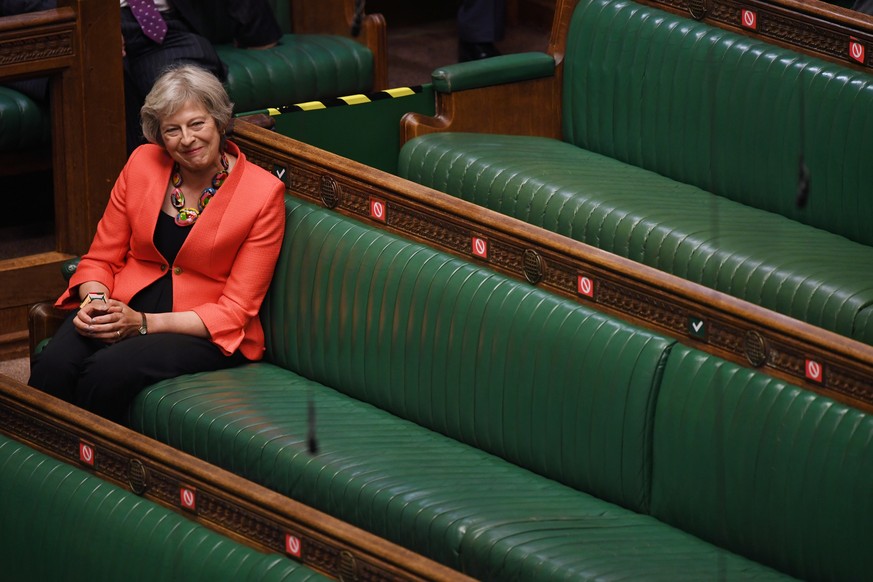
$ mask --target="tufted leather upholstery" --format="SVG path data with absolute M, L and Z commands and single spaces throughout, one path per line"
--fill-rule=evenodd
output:
M 140 431 L 484 580 L 784 579 L 777 570 L 805 578 L 869 571 L 871 504 L 864 492 L 873 479 L 873 419 L 834 402 L 683 346 L 464 261 L 288 197 L 285 245 L 263 313 L 269 360 L 230 370 L 186 376 L 157 384 L 139 396 L 131 412 L 131 424 Z M 307 452 L 309 399 L 315 403 L 319 454 Z
M 9 581 L 40 580 L 64 580 L 68 582 L 102 580 L 150 581 L 159 580 L 181 580 L 206 582 L 255 580 L 262 581 L 311 582 L 329 580 L 304 566 L 282 556 L 264 554 L 224 537 L 173 512 L 106 482 L 80 469 L 54 459 L 0 435 L 0 513 L 2 520 L 0 531 L 0 562 L 3 566 L 3 579 Z
M 644 7 L 632 1 L 581 0 L 575 13 L 568 38 L 564 89 L 564 137 L 567 142 L 649 170 L 743 204 L 781 215 L 867 245 L 873 245 L 873 197 L 867 195 L 871 178 L 867 162 L 873 153 L 873 76 L 784 49 L 687 18 Z M 798 209 L 795 201 L 802 127 L 804 132 L 802 143 L 813 183 L 807 207 Z
M 372 88 L 373 70 L 373 56 L 370 50 L 352 39 L 333 35 L 285 34 L 277 47 L 263 50 L 248 50 L 235 48 L 232 44 L 218 44 L 216 49 L 221 59 L 228 67 L 227 89 L 237 113 L 345 95 L 369 92 Z
M 373 56 L 370 50 L 352 38 L 329 34 L 295 34 L 292 27 L 291 3 L 287 0 L 268 0 L 283 33 L 278 46 L 264 50 L 241 49 L 234 46 L 232 21 L 211 3 L 200 12 L 216 16 L 200 23 L 202 32 L 214 44 L 219 55 L 228 68 L 227 89 L 238 113 L 352 94 L 369 92 L 372 88 L 374 69 Z
M 431 134 L 409 141 L 400 152 L 399 172 L 402 176 L 596 246 L 861 341 L 869 341 L 873 285 L 865 266 L 873 265 L 873 197 L 869 196 L 869 159 L 873 153 L 873 130 L 868 112 L 873 109 L 873 77 L 629 1 L 581 0 L 573 15 L 564 62 L 563 117 L 564 141 L 527 137 Z M 803 88 L 805 157 L 812 175 L 808 206 L 798 209 L 796 199 L 801 120 L 799 91 Z
M 873 248 L 770 212 L 764 212 L 608 157 L 560 141 L 531 137 L 441 133 L 416 139 L 404 147 L 399 170 L 404 176 L 475 203 L 774 310 L 862 341 L 869 337 L 869 315 L 873 301 L 873 280 L 860 265 L 873 265 Z
M 675 346 L 668 361 L 658 397 L 654 427 L 652 516 L 722 546 L 807 580 L 864 580 L 873 569 L 873 555 L 868 550 L 873 534 L 873 416 L 701 352 L 682 346 Z

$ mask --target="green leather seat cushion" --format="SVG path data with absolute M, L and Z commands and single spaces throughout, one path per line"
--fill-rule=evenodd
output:
M 741 579 L 752 574 L 763 579 L 784 579 L 779 573 L 719 549 L 645 515 L 638 514 L 570 488 L 345 395 L 272 364 L 260 363 L 229 370 L 187 376 L 157 384 L 138 397 L 132 415 L 133 425 L 142 432 L 386 538 L 480 578 L 496 580 L 572 580 L 635 579 L 692 580 L 711 579 L 717 572 L 726 580 Z M 307 411 L 310 397 L 316 407 L 318 455 L 307 452 Z
M 684 16 L 626 0 L 579 0 L 571 21 L 563 62 L 562 113 L 563 141 L 626 162 L 723 197 L 873 246 L 873 196 L 869 195 L 871 178 L 869 161 L 873 155 L 873 75 L 813 57 Z M 799 158 L 802 153 L 810 173 L 810 192 L 806 206 L 796 205 Z
M 869 319 L 858 315 L 873 304 L 873 280 L 861 265 L 873 265 L 873 248 L 775 214 L 740 204 L 623 162 L 556 140 L 536 137 L 451 133 L 425 135 L 410 141 L 401 149 L 399 171 L 402 176 L 488 208 L 827 329 L 858 339 L 870 338 L 865 328 Z
M 130 415 L 135 429 L 449 565 L 486 579 L 538 579 L 546 569 L 559 578 L 592 578 L 616 571 L 628 577 L 642 571 L 662 572 L 665 579 L 724 561 L 728 572 L 774 573 L 648 518 L 654 394 L 673 342 L 452 256 L 288 197 L 285 239 L 271 288 L 262 310 L 270 360 L 231 370 L 182 377 L 152 386 L 137 397 Z M 307 453 L 309 397 L 314 401 L 319 454 Z M 638 562 L 612 559 L 621 554 L 638 556 Z
M 228 68 L 227 88 L 236 112 L 243 112 L 341 96 L 368 92 L 372 89 L 373 69 L 373 56 L 370 50 L 355 40 L 335 35 L 284 34 L 276 47 L 263 50 L 249 50 L 236 48 L 231 44 L 218 44 L 215 49 Z
M 329 579 L 283 556 L 264 554 L 218 534 L 172 511 L 126 491 L 78 468 L 54 459 L 0 434 L 0 561 L 3 579 L 11 581 L 42 580 L 86 581 L 117 580 L 151 582 L 155 580 L 218 581 L 320 581 Z
M 635 510 L 648 507 L 650 448 L 647 437 L 654 412 L 652 395 L 672 341 L 448 254 L 288 197 L 285 237 L 270 292 L 261 310 L 269 361 L 350 396 L 576 488 Z
M 829 399 L 679 344 L 671 351 L 659 396 L 654 428 L 653 515 L 665 522 L 779 569 L 809 580 L 865 580 L 873 570 L 873 488 L 873 416 Z
M 50 141 L 50 121 L 47 109 L 27 96 L 8 87 L 0 86 L 0 152 L 14 152 L 48 145 Z

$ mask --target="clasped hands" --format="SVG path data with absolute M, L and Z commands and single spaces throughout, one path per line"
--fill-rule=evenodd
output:
M 105 297 L 104 293 L 89 293 L 82 302 L 79 310 L 72 322 L 80 335 L 109 344 L 116 343 L 129 336 L 137 334 L 142 320 L 141 315 L 121 301 Z

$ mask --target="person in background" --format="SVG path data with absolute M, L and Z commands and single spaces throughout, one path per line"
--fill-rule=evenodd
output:
M 492 57 L 500 54 L 494 43 L 503 39 L 505 28 L 505 0 L 462 0 L 457 16 L 459 43 L 459 62 L 463 62 Z
M 235 43 L 242 48 L 265 49 L 275 46 L 283 34 L 269 4 L 264 0 L 222 0 L 215 2 L 188 0 L 120 0 L 123 49 L 127 141 L 128 153 L 146 141 L 141 133 L 138 114 L 144 99 L 158 76 L 170 65 L 178 63 L 195 64 L 211 72 L 223 82 L 226 78 L 226 66 L 221 61 L 212 44 L 203 34 L 208 29 L 204 21 L 216 18 L 215 14 L 204 14 L 203 10 L 218 11 L 232 21 Z
M 55 306 L 72 311 L 45 349 L 34 358 L 29 385 L 117 422 L 124 422 L 130 401 L 147 385 L 178 375 L 226 368 L 262 358 L 265 338 L 258 313 L 272 276 L 284 233 L 284 183 L 248 160 L 225 135 L 232 118 L 232 103 L 217 76 L 191 64 L 171 68 L 157 80 L 142 106 L 142 130 L 150 143 L 136 148 L 118 177 L 92 243 Z

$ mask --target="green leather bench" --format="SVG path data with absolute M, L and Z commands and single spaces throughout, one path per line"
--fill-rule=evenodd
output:
M 873 539 L 873 420 L 869 415 L 695 350 L 472 263 L 288 197 L 286 239 L 262 314 L 268 346 L 267 360 L 230 370 L 185 376 L 151 386 L 134 401 L 129 420 L 134 429 L 482 580 L 722 579 L 859 579 L 873 568 L 869 547 Z M 309 450 L 313 428 L 318 451 Z
M 234 46 L 232 21 L 214 9 L 211 1 L 204 13 L 215 13 L 215 19 L 204 22 L 204 34 L 214 44 L 219 55 L 228 68 L 227 88 L 236 111 L 241 112 L 372 91 L 374 87 L 374 56 L 371 50 L 350 36 L 334 34 L 301 34 L 292 30 L 292 2 L 288 0 L 268 0 L 284 33 L 277 47 L 263 50 L 248 50 Z
M 43 105 L 37 103 L 27 96 L 12 88 L 0 86 L 0 152 L 13 152 L 48 147 L 50 142 L 50 124 L 49 113 Z
M 202 14 L 214 14 L 214 19 L 205 19 L 200 23 L 203 33 L 215 46 L 220 57 L 228 67 L 227 89 L 237 112 L 241 112 L 366 92 L 384 87 L 373 85 L 382 83 L 377 74 L 387 55 L 373 55 L 372 50 L 351 36 L 350 29 L 346 35 L 327 33 L 293 33 L 292 28 L 292 2 L 288 0 L 268 0 L 284 33 L 277 47 L 264 50 L 248 50 L 234 46 L 232 20 L 210 0 L 200 0 L 205 5 Z M 50 140 L 50 115 L 47 107 L 10 88 L 0 86 L 0 152 L 12 152 L 38 147 L 48 147 Z M 310 10 L 327 10 L 311 1 Z M 331 6 L 330 11 L 337 13 L 337 8 Z
M 869 160 L 873 157 L 873 79 L 869 75 L 627 0 L 580 0 L 573 13 L 563 60 L 562 138 L 438 132 L 409 140 L 400 152 L 399 174 L 411 180 L 857 340 L 873 344 L 873 276 L 873 201 Z M 536 65 L 545 55 L 514 55 L 445 67 L 433 73 L 436 91 L 451 92 L 494 78 L 506 83 L 514 70 Z M 808 201 L 798 206 L 801 143 L 810 178 Z
M 321 581 L 327 578 L 283 556 L 263 554 L 201 526 L 171 511 L 113 485 L 80 469 L 54 459 L 0 434 L 0 565 L 3 581 L 28 582 L 37 580 L 92 581 L 97 580 L 160 581 Z

